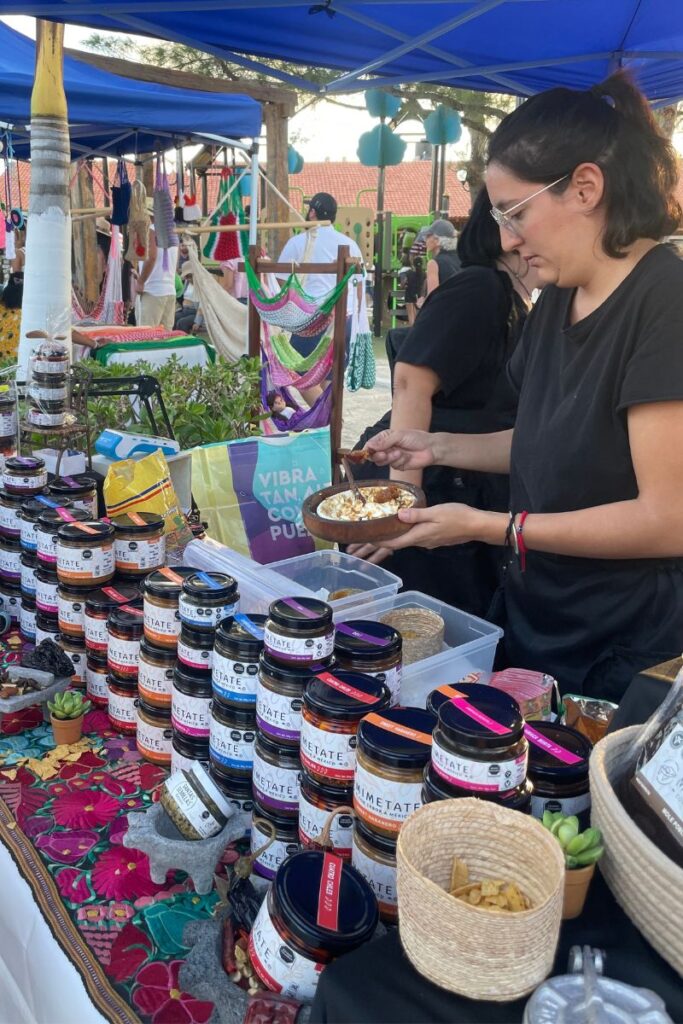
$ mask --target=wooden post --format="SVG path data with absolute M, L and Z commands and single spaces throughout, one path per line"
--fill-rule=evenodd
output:
M 267 160 L 267 171 L 269 179 L 282 194 L 288 198 L 288 117 L 282 105 L 278 103 L 265 103 L 263 107 L 266 130 Z M 286 204 L 271 190 L 266 190 L 266 220 L 273 222 L 282 222 L 290 219 L 290 211 Z M 275 229 L 268 232 L 267 241 L 267 250 L 272 258 L 277 259 L 290 233 L 285 230 Z
M 206 170 L 198 173 L 201 180 L 201 204 L 202 218 L 205 219 L 208 215 L 208 178 Z
M 348 288 L 346 286 L 335 307 L 333 338 L 334 361 L 333 366 L 331 401 L 330 438 L 332 455 L 332 474 L 333 484 L 340 481 L 340 468 L 336 461 L 335 455 L 341 444 L 345 353 Z M 351 249 L 347 246 L 339 246 L 336 273 L 337 285 L 343 279 L 347 269 L 347 261 Z
M 261 342 L 260 341 L 260 331 L 261 325 L 258 311 L 250 299 L 248 306 L 248 353 L 250 358 L 256 358 L 260 357 Z M 249 248 L 248 257 L 249 263 L 257 274 L 260 249 L 259 245 L 251 245 Z
M 73 221 L 74 286 L 86 310 L 90 309 L 96 304 L 99 297 L 101 281 L 99 271 L 98 252 L 95 217 Z M 94 192 L 92 179 L 86 167 L 82 164 L 71 191 L 71 200 L 73 208 L 94 207 Z

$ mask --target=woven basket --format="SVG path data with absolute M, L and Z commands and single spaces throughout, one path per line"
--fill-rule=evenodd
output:
M 398 609 L 387 613 L 381 617 L 380 621 L 393 627 L 401 633 L 403 638 L 402 651 L 403 664 L 406 665 L 442 653 L 444 641 L 444 619 L 435 612 L 415 606 Z
M 616 900 L 653 947 L 679 974 L 683 974 L 683 934 L 681 930 L 681 895 L 683 891 L 683 870 L 657 848 L 632 819 L 622 805 L 614 790 L 614 784 L 624 760 L 630 756 L 641 726 L 633 726 L 608 735 L 595 746 L 590 762 L 590 784 L 592 799 L 592 824 L 601 830 L 604 836 L 605 852 L 599 866 Z
M 473 999 L 507 1002 L 530 993 L 551 971 L 558 939 L 562 912 L 565 862 L 558 841 L 534 819 L 479 799 L 460 798 L 429 803 L 412 814 L 402 827 L 397 845 L 397 882 L 400 938 L 407 956 L 422 975 L 443 988 Z M 500 878 L 516 882 L 531 900 L 532 909 L 516 913 L 497 913 L 471 906 L 449 895 L 446 889 L 449 884 L 454 855 L 467 862 L 471 880 Z

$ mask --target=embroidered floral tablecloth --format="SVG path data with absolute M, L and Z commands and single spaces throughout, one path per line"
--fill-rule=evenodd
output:
M 107 1019 L 125 1024 L 139 1020 L 153 1024 L 205 1024 L 213 1012 L 213 1003 L 196 1000 L 179 988 L 178 971 L 188 951 L 181 938 L 187 922 L 211 915 L 217 895 L 198 896 L 184 873 L 170 872 L 163 886 L 151 881 L 146 854 L 123 847 L 127 811 L 148 807 L 165 770 L 140 760 L 134 739 L 111 732 L 107 715 L 97 710 L 86 716 L 84 733 L 95 741 L 93 750 L 83 753 L 77 761 L 63 764 L 56 777 L 43 781 L 19 762 L 25 757 L 39 757 L 54 745 L 50 726 L 44 724 L 0 737 L 0 839 L 7 846 L 57 940 L 80 973 L 92 1001 Z

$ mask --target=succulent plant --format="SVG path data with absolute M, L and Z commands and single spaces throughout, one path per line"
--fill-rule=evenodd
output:
M 60 720 L 68 720 L 77 719 L 89 711 L 92 706 L 90 700 L 84 700 L 83 695 L 79 692 L 72 690 L 67 690 L 56 694 L 54 702 L 48 701 L 48 707 L 53 717 Z
M 601 830 L 591 827 L 579 833 L 579 819 L 575 816 L 566 816 L 559 812 L 544 811 L 542 825 L 553 834 L 562 848 L 565 858 L 566 868 L 571 869 L 584 867 L 597 863 L 604 851 Z

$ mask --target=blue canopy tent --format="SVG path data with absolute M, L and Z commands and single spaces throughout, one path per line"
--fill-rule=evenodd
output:
M 127 31 L 185 43 L 293 85 L 323 93 L 344 93 L 367 88 L 367 75 L 373 75 L 375 88 L 416 81 L 525 95 L 558 85 L 585 88 L 603 78 L 616 67 L 630 67 L 648 98 L 659 105 L 683 98 L 683 23 L 679 0 L 509 0 L 190 0 L 49 0 L 1 0 L 0 13 L 23 14 L 87 25 L 100 30 Z M 255 58 L 273 58 L 337 69 L 340 75 L 327 86 L 317 86 L 299 76 L 267 68 Z

